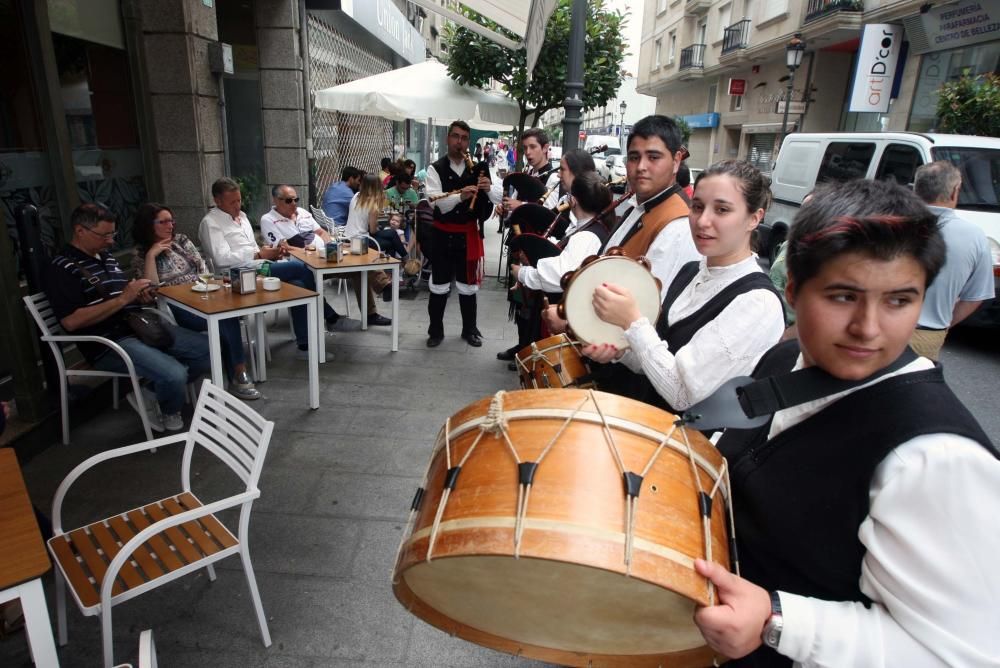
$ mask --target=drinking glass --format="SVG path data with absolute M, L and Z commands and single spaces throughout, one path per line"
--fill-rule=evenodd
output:
M 209 296 L 209 286 L 211 285 L 211 281 L 214 275 L 214 263 L 209 259 L 204 259 L 204 270 L 198 275 L 204 285 L 205 289 L 202 295 L 202 300 L 208 300 Z

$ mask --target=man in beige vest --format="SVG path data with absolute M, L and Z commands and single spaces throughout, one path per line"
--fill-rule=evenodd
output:
M 626 165 L 629 188 L 634 194 L 632 206 L 602 249 L 602 253 L 613 247 L 621 247 L 627 256 L 635 258 L 643 256 L 650 261 L 653 275 L 660 280 L 662 296 L 682 266 L 691 261 L 700 259 L 692 238 L 688 220 L 688 207 L 681 194 L 682 190 L 676 183 L 676 175 L 681 163 L 689 155 L 682 143 L 682 135 L 675 121 L 663 115 L 652 115 L 643 118 L 634 125 L 628 138 Z M 554 307 L 550 307 L 543 315 L 552 332 L 565 332 L 566 323 L 556 315 Z

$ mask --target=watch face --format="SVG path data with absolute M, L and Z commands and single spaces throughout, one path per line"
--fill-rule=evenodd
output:
M 762 642 L 769 647 L 776 649 L 779 645 L 783 624 L 783 618 L 779 615 L 771 615 L 764 627 L 762 634 Z

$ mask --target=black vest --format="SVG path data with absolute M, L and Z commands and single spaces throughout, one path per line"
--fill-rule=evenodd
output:
M 461 176 L 453 171 L 447 153 L 432 164 L 440 179 L 442 193 L 453 191 L 471 184 L 468 169 Z M 442 213 L 435 203 L 434 208 L 434 220 L 451 224 L 464 224 L 469 221 L 470 215 L 467 202 L 460 202 L 447 213 Z M 489 200 L 485 193 L 481 193 L 481 197 L 477 197 L 477 209 L 480 199 Z
M 571 234 L 564 237 L 559 241 L 557 245 L 561 250 L 565 249 L 569 242 L 570 238 L 574 235 L 585 231 L 594 234 L 600 240 L 602 247 L 610 236 L 610 232 L 605 224 L 599 220 L 599 216 L 594 216 L 591 220 L 575 230 Z
M 781 304 L 780 295 L 766 274 L 756 271 L 739 278 L 727 286 L 694 313 L 673 323 L 668 321 L 669 310 L 678 297 L 697 275 L 700 267 L 700 261 L 692 261 L 682 266 L 667 290 L 655 328 L 660 338 L 667 342 L 670 352 L 674 354 L 690 342 L 698 331 L 720 315 L 734 299 L 743 294 L 755 290 L 764 289 L 774 293 Z M 621 365 L 615 365 L 627 371 L 614 381 L 614 389 L 607 389 L 602 385 L 601 390 L 617 393 L 661 408 L 675 414 L 679 414 L 655 389 L 646 375 L 634 373 Z
M 894 376 L 842 398 L 767 441 L 770 424 L 751 430 L 726 430 L 717 447 L 729 461 L 738 550 L 742 576 L 762 587 L 832 601 L 869 601 L 860 590 L 861 563 L 866 550 L 858 538 L 858 528 L 869 512 L 869 490 L 875 469 L 895 447 L 917 436 L 934 433 L 956 434 L 976 441 L 998 456 L 988 438 L 970 413 L 945 384 L 940 368 Z M 799 353 L 798 341 L 787 341 L 776 346 L 764 355 L 753 374 L 756 379 L 784 373 L 793 368 Z M 793 662 L 764 646 L 744 659 L 726 664 L 732 666 L 790 666 Z

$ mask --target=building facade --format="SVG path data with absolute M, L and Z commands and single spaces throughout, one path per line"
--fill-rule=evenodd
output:
M 656 96 L 656 112 L 684 118 L 692 129 L 689 164 L 702 168 L 722 158 L 745 158 L 768 172 L 779 145 L 789 73 L 786 63 L 786 46 L 797 32 L 807 44 L 803 59 L 795 74 L 788 110 L 788 132 L 909 130 L 926 131 L 934 128 L 938 86 L 968 71 L 974 74 L 1000 71 L 1000 0 L 961 0 L 949 3 L 909 0 L 648 0 L 645 4 L 639 62 L 638 92 Z M 886 111 L 850 111 L 849 100 L 853 89 L 863 26 L 870 24 L 902 25 L 903 43 L 894 73 L 887 73 L 882 84 L 891 95 Z

